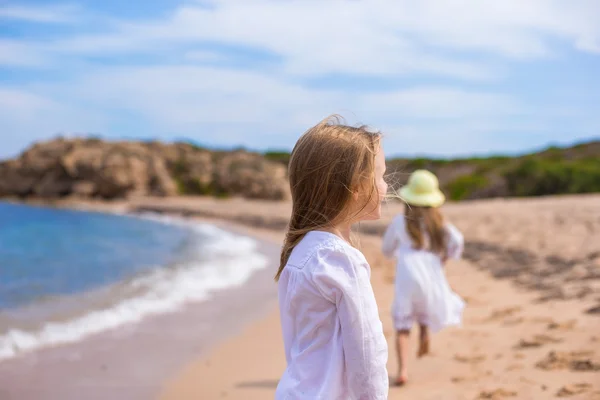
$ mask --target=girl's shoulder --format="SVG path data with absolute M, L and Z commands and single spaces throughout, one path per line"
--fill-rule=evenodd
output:
M 448 221 L 444 222 L 444 226 L 446 230 L 451 237 L 459 239 L 463 237 L 463 235 L 461 232 L 455 225 Z
M 448 229 L 449 230 L 455 231 L 459 231 L 457 227 L 450 221 L 446 219 L 444 219 L 444 228 Z
M 294 249 L 288 261 L 288 265 L 300 269 L 304 269 L 308 266 L 317 266 L 320 264 L 325 264 L 333 260 L 346 262 L 351 264 L 355 262 L 366 262 L 363 254 L 340 237 L 331 233 L 322 231 L 309 231 Z

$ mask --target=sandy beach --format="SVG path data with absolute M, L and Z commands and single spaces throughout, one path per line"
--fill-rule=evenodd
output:
M 463 327 L 447 330 L 433 337 L 433 355 L 421 360 L 412 359 L 410 383 L 404 388 L 390 388 L 390 398 L 433 399 L 540 399 L 562 397 L 577 399 L 600 399 L 600 320 L 598 312 L 600 289 L 598 280 L 600 272 L 600 196 L 580 196 L 517 200 L 498 200 L 446 205 L 445 214 L 465 233 L 468 243 L 464 260 L 450 264 L 447 271 L 451 285 L 468 303 Z M 205 399 L 271 399 L 285 364 L 277 310 L 274 306 L 268 316 L 246 327 L 241 334 L 220 344 L 208 356 L 192 361 L 166 381 L 160 398 L 164 400 Z M 372 280 L 389 346 L 392 351 L 394 334 L 389 314 L 392 297 L 393 264 L 380 256 L 378 235 L 401 206 L 389 203 L 382 221 L 362 226 L 361 248 L 371 263 L 373 271 Z M 240 222 L 246 223 L 263 218 L 264 225 L 271 227 L 283 238 L 278 222 L 288 211 L 285 204 L 274 206 L 254 202 Z M 207 205 L 193 205 L 183 203 L 170 205 L 187 209 L 189 215 L 221 211 Z M 224 219 L 236 220 L 240 207 L 226 207 L 226 203 L 221 203 Z M 391 351 L 388 366 L 391 375 L 396 373 L 396 358 Z
M 549 398 L 600 399 L 600 209 L 600 195 L 468 202 L 443 206 L 446 216 L 465 233 L 467 243 L 464 260 L 448 264 L 447 274 L 451 285 L 468 302 L 463 327 L 446 330 L 433 337 L 433 353 L 424 359 L 412 358 L 409 385 L 390 389 L 390 399 L 544 399 Z M 76 344 L 43 350 L 0 365 L 0 399 L 75 399 L 87 392 L 86 398 L 186 400 L 191 399 L 271 399 L 285 365 L 276 298 L 276 286 L 272 278 L 290 207 L 290 203 L 200 198 L 178 198 L 166 199 L 140 198 L 113 204 L 66 201 L 55 204 L 62 207 L 119 212 L 158 212 L 221 225 L 238 233 L 255 237 L 264 243 L 273 262 L 272 271 L 258 272 L 244 287 L 218 295 L 214 302 L 192 305 L 177 313 L 151 318 L 131 327 L 98 335 Z M 372 266 L 372 281 L 390 350 L 388 368 L 391 375 L 397 373 L 390 313 L 394 274 L 393 262 L 384 259 L 380 252 L 380 236 L 387 224 L 403 207 L 390 202 L 385 206 L 383 220 L 359 226 L 360 246 Z M 34 387 L 27 385 L 32 376 L 39 384 Z

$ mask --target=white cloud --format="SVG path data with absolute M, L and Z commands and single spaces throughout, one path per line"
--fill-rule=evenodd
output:
M 520 114 L 525 110 L 519 106 L 515 100 L 506 95 L 457 89 L 448 87 L 418 87 L 393 92 L 368 94 L 362 97 L 360 109 L 369 108 L 376 110 L 379 119 L 386 118 L 401 118 L 435 120 L 440 120 L 489 117 L 496 118 Z
M 211 62 L 223 61 L 228 58 L 216 52 L 212 51 L 192 50 L 185 53 L 184 58 L 189 61 L 202 63 Z
M 184 65 L 179 66 L 108 68 L 90 71 L 69 85 L 68 94 L 100 107 L 115 106 L 127 111 L 136 113 L 170 130 L 193 132 L 199 124 L 214 124 L 222 122 L 257 124 L 273 120 L 275 115 L 283 120 L 290 118 L 295 110 L 329 108 L 335 107 L 339 96 L 329 92 L 305 89 L 300 85 L 288 84 L 274 77 L 252 72 L 195 66 Z
M 0 65 L 23 67 L 37 67 L 48 64 L 49 59 L 47 54 L 34 46 L 17 40 L 5 40 L 0 38 Z
M 92 132 L 105 131 L 107 126 L 104 118 L 98 114 L 76 106 L 63 103 L 33 91 L 4 87 L 0 87 L 0 124 L 3 128 L 0 132 L 0 158 L 15 155 L 36 140 L 49 138 L 58 134 L 74 132 Z
M 56 5 L 52 6 L 37 6 L 33 7 L 21 6 L 0 6 L 0 19 L 10 19 L 33 22 L 40 23 L 59 23 L 70 22 L 74 20 L 75 16 L 76 7 L 69 5 Z
M 462 0 L 403 0 L 343 1 L 291 0 L 287 1 L 255 0 L 251 1 L 221 1 L 212 3 L 212 7 L 189 4 L 181 5 L 165 16 L 139 21 L 106 21 L 105 32 L 81 34 L 31 45 L 59 54 L 74 55 L 163 54 L 175 51 L 190 51 L 189 47 L 199 43 L 219 43 L 248 47 L 272 53 L 283 58 L 282 72 L 293 75 L 316 75 L 336 72 L 375 75 L 429 74 L 466 79 L 485 80 L 497 78 L 502 73 L 497 63 L 491 64 L 475 54 L 497 55 L 509 59 L 529 59 L 549 56 L 557 51 L 554 46 L 557 41 L 570 43 L 580 51 L 597 52 L 600 48 L 600 2 L 580 0 L 567 3 L 556 0 L 477 2 Z M 65 18 L 60 12 L 64 7 L 42 9 L 5 9 L 17 15 L 51 19 Z
M 45 109 L 50 110 L 55 109 L 58 105 L 51 100 L 35 94 L 16 89 L 4 88 L 0 88 L 0 110 L 3 110 L 3 113 L 10 113 L 12 117 L 18 120 L 25 120 L 34 119 L 38 112 Z
M 339 67 L 338 63 L 352 69 L 355 64 L 376 68 L 392 59 L 398 63 L 406 53 L 416 60 L 424 52 L 421 46 L 415 52 L 415 44 L 425 43 L 434 47 L 468 51 L 483 51 L 508 57 L 525 58 L 544 56 L 552 52 L 552 39 L 566 40 L 583 50 L 597 46 L 600 39 L 600 24 L 596 21 L 600 11 L 600 3 L 592 1 L 565 2 L 546 0 L 487 2 L 476 2 L 465 0 L 424 0 L 416 2 L 410 0 L 340 1 L 293 0 L 284 2 L 263 0 L 259 1 L 231 1 L 215 2 L 212 8 L 190 5 L 180 6 L 166 18 L 133 23 L 123 22 L 116 32 L 98 35 L 83 36 L 62 42 L 59 47 L 66 51 L 116 51 L 148 49 L 152 42 L 189 42 L 204 40 L 253 46 L 284 55 L 290 59 L 292 71 L 297 61 L 299 70 L 304 71 L 307 66 L 316 68 Z
M 31 74 L 27 84 L 0 92 L 0 121 L 6 132 L 25 133 L 24 138 L 51 134 L 58 130 L 97 130 L 118 125 L 122 115 L 149 129 L 144 135 L 186 135 L 203 140 L 205 133 L 224 144 L 243 144 L 253 147 L 289 147 L 298 133 L 330 113 L 338 112 L 386 129 L 398 151 L 434 147 L 436 152 L 455 149 L 484 149 L 490 145 L 490 135 L 510 129 L 547 133 L 555 106 L 540 112 L 503 89 L 502 82 L 519 63 L 561 56 L 566 46 L 593 54 L 600 50 L 600 2 L 545 0 L 482 2 L 462 0 L 375 0 L 371 1 L 311 0 L 223 0 L 201 5 L 186 3 L 153 20 L 105 20 L 90 33 L 81 25 L 77 34 L 30 41 L 0 40 L 0 66 L 61 68 L 61 81 Z M 384 82 L 377 90 L 321 89 L 304 85 L 308 78 L 327 76 L 364 75 Z M 68 7 L 24 8 L 0 8 L 0 17 L 43 22 L 65 22 L 74 11 Z M 251 58 L 254 52 L 278 60 L 257 68 L 208 68 L 206 64 L 234 61 L 239 47 Z M 413 82 L 398 89 L 398 79 Z M 567 115 L 582 126 L 585 119 Z M 394 82 L 396 86 L 385 89 L 385 82 Z M 227 52 L 219 52 L 219 45 L 227 45 Z M 262 141 L 254 144 L 250 134 Z
M 375 93 L 350 95 L 344 90 L 309 89 L 298 83 L 286 82 L 279 77 L 253 72 L 189 65 L 151 67 L 108 67 L 89 71 L 67 83 L 39 86 L 35 89 L 51 97 L 59 96 L 72 99 L 73 104 L 84 104 L 89 108 L 103 111 L 108 119 L 111 113 L 127 113 L 131 118 L 145 121 L 157 132 L 173 132 L 202 139 L 204 127 L 211 127 L 211 134 L 229 144 L 241 143 L 253 146 L 248 140 L 248 135 L 254 135 L 265 144 L 289 147 L 293 142 L 294 135 L 331 113 L 340 113 L 349 116 L 350 120 L 375 121 L 382 123 L 401 120 L 412 121 L 416 119 L 442 121 L 464 124 L 473 119 L 497 120 L 522 113 L 522 108 L 509 96 L 444 87 L 421 86 Z
M 226 3 L 215 9 L 209 9 L 187 5 L 178 8 L 166 19 L 134 23 L 121 23 L 115 32 L 96 35 L 81 35 L 50 43 L 49 48 L 58 53 L 87 55 L 96 54 L 153 53 L 172 51 L 174 47 L 180 49 L 206 42 L 244 46 L 274 54 L 283 58 L 283 72 L 292 75 L 314 75 L 339 72 L 373 75 L 402 75 L 416 72 L 471 79 L 488 79 L 497 74 L 497 69 L 483 63 L 438 56 L 415 46 L 412 40 L 408 40 L 390 30 L 384 31 L 377 26 L 378 21 L 371 21 L 363 17 L 364 6 L 357 7 L 358 2 L 348 3 L 346 12 L 351 20 L 342 22 L 327 15 L 337 13 L 340 4 L 302 4 L 295 2 L 276 3 Z

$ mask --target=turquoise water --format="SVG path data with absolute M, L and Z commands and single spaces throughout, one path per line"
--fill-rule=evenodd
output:
M 169 265 L 176 261 L 191 235 L 190 230 L 181 227 L 138 218 L 104 214 L 0 203 L 0 310 L 21 306 L 49 296 L 74 294 L 123 280 L 157 266 Z
M 89 336 L 130 324 L 158 314 L 178 311 L 190 303 L 210 301 L 214 292 L 244 284 L 254 272 L 267 266 L 267 260 L 258 250 L 258 243 L 251 238 L 234 234 L 209 224 L 196 223 L 153 215 L 127 216 L 56 209 L 4 203 L 0 203 L 0 361 L 46 347 L 77 342 Z

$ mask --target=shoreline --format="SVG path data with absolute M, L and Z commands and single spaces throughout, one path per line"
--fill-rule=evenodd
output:
M 85 337 L 76 342 L 41 348 L 0 362 L 0 398 L 27 400 L 80 399 L 84 392 L 86 398 L 97 399 L 133 400 L 155 398 L 160 389 L 163 380 L 188 362 L 189 357 L 203 357 L 218 343 L 264 315 L 270 310 L 276 297 L 276 285 L 272 284 L 270 265 L 277 259 L 278 249 L 271 237 L 263 232 L 251 232 L 245 227 L 221 221 L 200 219 L 186 219 L 191 223 L 209 224 L 237 235 L 249 236 L 258 242 L 258 252 L 269 259 L 266 267 L 254 272 L 242 285 L 211 291 L 210 298 L 199 302 L 192 302 L 173 312 L 149 316 L 136 323 L 130 323 Z M 112 207 L 90 210 L 89 204 L 75 209 L 114 214 Z M 34 388 L 30 384 L 32 377 L 37 383 Z

